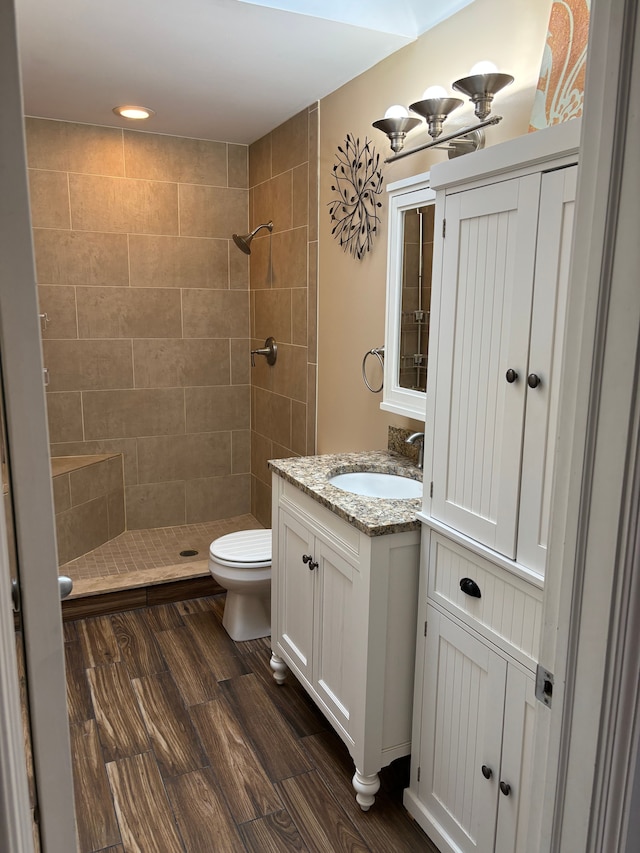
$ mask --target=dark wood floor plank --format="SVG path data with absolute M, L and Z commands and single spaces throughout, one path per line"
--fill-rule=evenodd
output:
M 288 813 L 283 810 L 262 818 L 241 825 L 240 830 L 246 847 L 249 853 L 289 853 L 289 851 L 309 851 Z
M 291 736 L 291 732 L 273 704 L 269 696 L 255 675 L 249 674 L 222 682 L 221 688 L 243 730 L 248 734 L 258 753 L 269 778 L 274 781 L 311 770 L 311 764 L 295 740 Z
M 174 628 L 178 628 L 185 625 L 177 609 L 173 603 L 168 604 L 161 604 L 146 608 L 140 612 L 146 620 L 149 627 L 154 633 Z
M 79 849 L 84 853 L 103 850 L 119 843 L 121 839 L 95 721 L 89 720 L 70 726 L 70 734 L 76 815 Z
M 191 708 L 191 714 L 220 787 L 236 821 L 242 822 L 266 815 L 282 808 L 282 803 L 242 730 L 226 700 L 221 699 Z
M 68 621 L 63 623 L 63 633 L 64 643 L 69 642 L 78 641 L 79 637 L 77 629 L 77 621 Z
M 334 732 L 327 732 L 305 738 L 302 743 L 321 776 L 372 851 L 392 849 L 396 853 L 439 853 L 426 836 L 401 805 L 401 790 L 395 790 L 394 768 L 388 767 L 381 770 L 381 788 L 377 794 L 374 806 L 366 813 L 361 810 L 356 801 L 351 781 L 354 771 L 354 765 L 343 743 Z
M 126 662 L 129 673 L 135 677 L 141 677 L 166 670 L 167 666 L 161 654 L 152 632 L 149 628 L 142 612 L 134 610 L 112 615 L 110 618 L 122 657 Z
M 242 657 L 237 654 L 235 645 L 222 626 L 213 611 L 208 612 L 198 612 L 183 616 L 187 629 L 191 632 L 194 643 L 202 659 L 215 675 L 216 679 L 220 681 L 250 672 Z
M 137 700 L 124 663 L 117 663 L 110 666 L 105 666 L 89 669 L 87 673 L 101 742 L 103 747 L 106 761 L 111 761 L 144 752 L 150 749 L 150 744 L 138 705 Z
M 204 767 L 209 763 L 197 734 L 173 679 L 168 671 L 132 681 L 144 722 L 163 778 L 179 775 Z
M 95 617 L 147 606 L 147 592 L 145 588 L 134 588 L 107 593 L 65 599 L 62 603 L 62 616 L 64 621 L 71 620 L 79 620 L 90 617 Z
M 178 834 L 174 816 L 165 791 L 159 771 L 152 753 L 148 752 L 108 763 L 106 767 L 113 796 L 124 848 L 127 853 L 184 853 L 184 849 Z
M 164 781 L 177 821 L 178 827 L 184 843 L 187 853 L 202 853 L 209 850 L 219 853 L 236 853 L 243 850 L 243 844 L 238 830 L 223 796 L 216 782 L 211 768 L 206 768 Z
M 370 853 L 369 849 L 360 835 L 316 771 L 311 772 L 286 779 L 276 785 L 288 812 L 291 816 L 310 851 L 317 853 L 325 853 L 329 851 L 336 853 Z
M 66 685 L 67 704 L 70 722 L 77 723 L 85 721 L 94 717 L 93 707 L 84 662 L 84 658 L 80 642 L 74 641 L 64 643 L 66 674 L 67 672 Z
M 197 705 L 214 699 L 220 695 L 220 690 L 215 676 L 206 665 L 194 643 L 192 634 L 186 626 L 160 632 L 155 636 L 170 670 L 184 700 L 187 705 Z
M 274 678 L 269 662 L 272 653 L 269 649 L 266 653 L 250 653 L 247 657 L 247 662 L 253 673 L 259 678 L 272 700 L 288 723 L 296 737 L 301 737 L 331 729 L 330 724 L 302 686 L 293 675 L 289 673 L 283 684 L 279 686 Z
M 109 616 L 100 616 L 82 620 L 78 623 L 78 632 L 83 651 L 84 659 L 86 668 L 96 667 L 111 664 L 121 660 L 120 651 L 111 621 Z
M 205 596 L 205 597 L 186 599 L 175 603 L 175 607 L 182 616 L 191 615 L 195 613 L 212 612 L 216 612 L 216 596 Z

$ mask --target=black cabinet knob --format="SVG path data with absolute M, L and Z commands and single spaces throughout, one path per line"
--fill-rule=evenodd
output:
M 500 781 L 500 789 L 503 795 L 508 796 L 510 795 L 511 791 L 511 786 L 507 783 L 503 781 Z
M 541 380 L 539 376 L 534 373 L 530 373 L 527 379 L 527 383 L 530 388 L 536 388 L 541 384 Z
M 518 380 L 518 376 L 517 372 L 512 369 L 508 369 L 506 372 L 506 381 L 509 383 L 513 383 Z
M 302 555 L 302 560 L 304 564 L 308 564 L 310 570 L 312 571 L 318 567 L 318 562 L 313 560 L 313 556 L 306 554 Z
M 492 778 L 493 773 L 491 769 L 486 765 L 482 765 L 482 766 L 481 770 L 484 777 L 484 778 L 488 780 Z
M 481 592 L 479 587 L 475 581 L 470 578 L 465 577 L 461 579 L 459 585 L 462 592 L 472 597 L 481 598 Z

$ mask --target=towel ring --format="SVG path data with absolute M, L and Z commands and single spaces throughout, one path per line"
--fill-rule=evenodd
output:
M 378 393 L 383 390 L 384 377 L 380 384 L 380 387 L 376 389 L 371 386 L 366 375 L 366 360 L 371 355 L 375 356 L 379 361 L 384 375 L 384 346 L 373 348 L 365 353 L 362 363 L 362 375 L 364 383 L 369 390 L 374 393 Z

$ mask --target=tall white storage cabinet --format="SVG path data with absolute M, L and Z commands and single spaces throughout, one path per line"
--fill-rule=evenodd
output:
M 411 783 L 405 794 L 405 806 L 444 852 L 513 853 L 524 849 L 529 816 L 529 771 L 535 713 L 535 672 L 539 645 L 564 324 L 575 199 L 580 121 L 572 121 L 431 168 L 431 187 L 436 190 L 436 218 L 426 422 L 424 492 L 418 640 L 415 687 Z

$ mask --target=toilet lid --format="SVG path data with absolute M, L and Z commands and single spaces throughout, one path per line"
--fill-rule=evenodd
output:
M 223 536 L 213 541 L 210 546 L 210 556 L 229 563 L 261 565 L 267 566 L 271 564 L 272 554 L 272 534 L 271 529 L 254 529 L 235 532 Z

